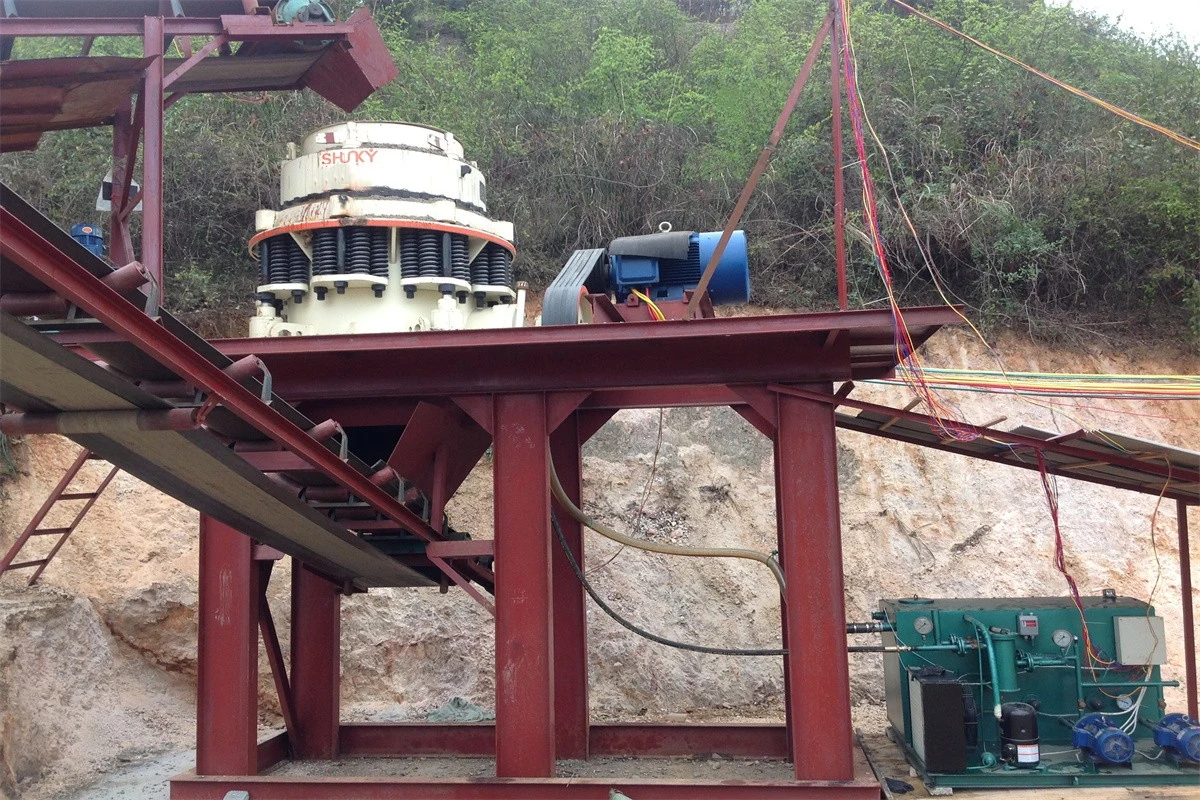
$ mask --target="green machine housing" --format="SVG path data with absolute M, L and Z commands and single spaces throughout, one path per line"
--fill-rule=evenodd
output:
M 1194 764 L 1179 763 L 1155 754 L 1153 729 L 1166 713 L 1162 687 L 1179 684 L 1161 681 L 1159 666 L 1165 662 L 1166 649 L 1162 621 L 1146 603 L 1106 592 L 1105 596 L 1082 598 L 1083 615 L 1070 598 L 908 599 L 882 600 L 875 618 L 883 623 L 885 692 L 890 732 L 929 785 L 956 787 L 1043 787 L 1069 785 L 1199 785 L 1200 775 Z M 1097 712 L 1114 725 L 1125 725 L 1136 746 L 1131 762 L 1119 765 L 1100 762 L 1072 745 L 1072 730 L 1079 717 Z M 997 708 L 1016 701 L 1036 708 L 1038 747 L 1023 765 L 1003 754 Z M 1104 665 L 1085 657 L 1083 616 L 1093 647 Z

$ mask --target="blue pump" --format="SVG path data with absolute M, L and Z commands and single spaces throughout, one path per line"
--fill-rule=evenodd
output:
M 1189 761 L 1200 762 L 1200 723 L 1183 713 L 1173 713 L 1163 717 L 1155 728 L 1153 738 L 1155 745 L 1168 749 L 1178 757 Z
M 721 237 L 721 231 L 707 232 L 681 231 L 626 237 L 614 240 L 608 248 L 609 265 L 608 288 L 616 294 L 618 301 L 624 301 L 633 289 L 645 291 L 654 300 L 684 300 L 686 291 L 695 289 Z M 732 234 L 706 290 L 714 306 L 745 303 L 750 297 L 748 250 L 744 231 L 738 230 Z
M 86 223 L 80 223 L 73 226 L 70 231 L 70 235 L 79 243 L 95 255 L 101 258 L 105 257 L 106 251 L 103 234 L 100 228 L 94 225 Z
M 1088 753 L 1095 761 L 1113 764 L 1131 763 L 1134 752 L 1134 744 L 1132 738 L 1119 728 L 1110 725 L 1102 714 L 1089 714 L 1076 721 L 1072 731 L 1072 745 Z

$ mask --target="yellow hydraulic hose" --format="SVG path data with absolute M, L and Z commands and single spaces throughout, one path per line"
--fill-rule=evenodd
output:
M 663 554 L 690 557 L 738 558 L 756 561 L 765 565 L 770 569 L 779 585 L 781 596 L 786 596 L 786 587 L 784 575 L 777 561 L 772 557 L 754 550 L 735 548 L 696 548 L 656 543 L 622 534 L 589 516 L 575 505 L 565 493 L 555 470 L 552 459 L 550 459 L 549 470 L 553 495 L 573 519 L 605 537 L 634 548 Z

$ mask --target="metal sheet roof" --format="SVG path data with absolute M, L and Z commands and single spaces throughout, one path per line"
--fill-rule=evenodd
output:
M 44 131 L 100 126 L 108 123 L 126 98 L 136 90 L 151 59 L 141 58 L 96 57 L 92 58 L 65 58 L 10 61 L 0 64 L 0 152 L 33 149 Z

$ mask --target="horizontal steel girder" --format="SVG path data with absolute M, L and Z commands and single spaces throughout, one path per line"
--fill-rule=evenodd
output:
M 704 756 L 715 753 L 734 758 L 783 758 L 787 755 L 786 730 L 782 724 L 737 723 L 733 724 L 692 724 L 620 723 L 614 724 L 593 724 L 588 727 L 589 751 L 592 756 L 638 756 L 649 757 Z M 465 724 L 401 723 L 343 723 L 340 728 L 339 751 L 345 757 L 468 756 L 492 756 L 495 752 L 495 726 L 491 723 Z
M 234 359 L 253 353 L 263 359 L 276 377 L 278 393 L 292 401 L 350 398 L 434 396 L 644 387 L 813 382 L 883 377 L 895 366 L 895 355 L 885 352 L 893 332 L 890 311 L 855 311 L 814 314 L 711 319 L 693 321 L 538 327 L 513 329 L 218 340 L 212 344 Z M 942 326 L 959 320 L 954 308 L 908 308 L 904 318 L 920 342 Z
M 608 800 L 614 788 L 637 800 L 858 800 L 879 800 L 880 788 L 876 781 L 831 782 L 732 781 L 703 783 L 686 781 L 609 778 L 412 779 L 371 777 L 301 778 L 261 777 L 231 779 L 188 777 L 171 781 L 170 800 L 223 800 L 227 792 L 246 791 L 255 800 L 481 800 Z

